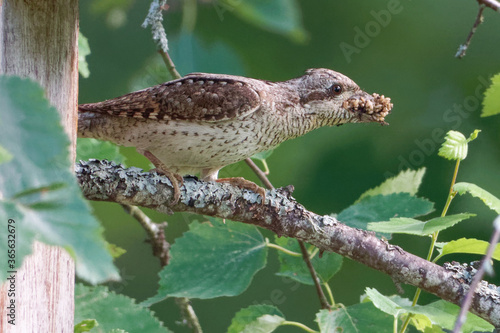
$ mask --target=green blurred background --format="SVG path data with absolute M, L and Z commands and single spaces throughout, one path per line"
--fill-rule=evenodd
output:
M 340 71 L 355 80 L 364 90 L 390 96 L 394 104 L 393 113 L 386 119 L 391 125 L 360 124 L 320 129 L 305 136 L 282 144 L 268 160 L 271 173 L 269 178 L 276 187 L 294 184 L 294 198 L 319 215 L 339 212 L 355 201 L 361 193 L 404 169 L 426 167 L 427 172 L 419 194 L 436 203 L 434 217 L 442 209 L 449 189 L 454 163 L 436 156 L 446 131 L 453 129 L 468 135 L 475 129 L 482 130 L 477 140 L 471 143 L 468 158 L 461 164 L 458 181 L 473 182 L 500 197 L 500 116 L 480 118 L 481 104 L 475 93 L 483 93 L 489 78 L 500 71 L 499 14 L 485 9 L 485 23 L 480 26 L 464 59 L 454 58 L 458 46 L 464 42 L 476 17 L 477 3 L 471 0 L 414 1 L 403 0 L 341 1 L 233 0 L 219 1 L 171 0 L 165 15 L 165 26 L 170 43 L 171 55 L 181 74 L 197 71 L 234 74 L 275 81 L 300 76 L 307 68 L 324 67 Z M 100 101 L 168 80 L 149 30 L 140 28 L 149 7 L 149 1 L 117 0 L 81 1 L 81 32 L 88 38 L 92 53 L 87 57 L 91 74 L 89 78 L 80 80 L 80 103 Z M 311 327 L 319 304 L 313 287 L 301 286 L 273 275 L 277 270 L 277 255 L 270 250 L 268 266 L 256 276 L 248 290 L 239 297 L 200 301 L 192 300 L 205 332 L 224 332 L 235 312 L 251 304 L 268 303 L 278 306 L 289 320 L 300 321 Z M 116 262 L 124 282 L 109 284 L 112 289 L 141 301 L 154 294 L 157 287 L 158 260 L 152 256 L 145 233 L 117 204 L 93 203 L 94 210 L 104 226 L 107 240 L 127 250 Z M 348 305 L 358 302 L 366 287 L 374 287 L 388 295 L 398 292 L 389 277 L 346 259 L 343 268 L 330 283 L 336 301 Z M 467 196 L 455 198 L 449 213 L 468 212 L 477 213 L 476 217 L 440 234 L 440 242 L 465 237 L 488 240 L 495 215 L 477 199 Z M 190 220 L 203 218 L 199 216 L 180 214 L 169 216 L 145 210 L 156 222 L 168 221 L 167 237 L 171 243 L 187 229 Z M 179 323 L 180 317 L 174 301 L 169 299 L 153 307 L 160 319 L 174 332 L 190 332 Z M 409 251 L 422 256 L 426 254 L 431 239 L 397 236 L 392 241 Z M 222 169 L 220 177 L 237 176 L 257 181 L 245 163 L 239 163 Z M 132 149 L 121 149 L 128 158 L 127 164 L 147 168 L 150 164 Z M 472 256 L 444 257 L 444 260 L 468 261 L 479 259 Z M 413 287 L 404 286 L 407 297 L 413 297 Z M 302 330 L 286 327 L 277 332 L 298 332 Z M 266 9 L 261 12 L 252 12 L 252 5 Z M 421 299 L 424 303 L 434 298 L 425 294 Z M 499 277 L 491 277 L 492 282 L 500 284 Z M 368 33 L 364 39 L 359 34 L 367 29 Z M 272 240 L 273 234 L 263 231 Z

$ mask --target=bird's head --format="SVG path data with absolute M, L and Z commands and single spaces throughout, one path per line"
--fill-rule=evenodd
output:
M 299 78 L 295 79 L 293 83 L 298 89 L 300 96 L 300 102 L 307 117 L 314 117 L 319 126 L 331 125 L 338 125 L 346 123 L 363 122 L 376 122 L 386 125 L 385 118 L 390 112 L 393 106 L 391 102 L 390 98 L 375 93 L 370 95 L 359 88 L 357 84 L 348 77 L 340 73 L 327 69 L 308 69 L 305 75 Z

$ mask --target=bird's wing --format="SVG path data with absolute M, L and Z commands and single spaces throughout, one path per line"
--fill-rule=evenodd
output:
M 89 111 L 107 113 L 111 115 L 144 119 L 154 119 L 162 121 L 175 120 L 216 122 L 228 120 L 238 117 L 243 117 L 256 111 L 261 106 L 261 99 L 259 95 L 246 80 L 241 80 L 238 76 L 192 73 L 183 78 L 162 84 L 99 103 L 85 104 L 79 106 L 79 112 Z

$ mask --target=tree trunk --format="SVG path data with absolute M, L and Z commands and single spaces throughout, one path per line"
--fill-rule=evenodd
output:
M 76 115 L 78 80 L 77 62 L 78 58 L 78 0 L 0 0 L 0 74 L 28 77 L 40 83 L 45 89 L 47 98 L 60 113 L 63 125 L 71 140 L 70 155 L 73 162 L 75 157 L 76 145 Z M 8 323 L 6 303 L 11 299 L 7 297 L 8 283 L 3 284 L 0 288 L 0 332 L 73 332 L 74 304 L 74 262 L 65 250 L 36 242 L 33 247 L 33 253 L 25 259 L 22 266 L 17 272 L 15 303 L 16 307 L 15 326 Z

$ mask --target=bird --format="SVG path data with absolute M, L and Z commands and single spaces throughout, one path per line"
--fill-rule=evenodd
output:
M 306 70 L 304 75 L 286 81 L 276 82 L 226 74 L 192 73 L 181 78 L 101 102 L 78 105 L 78 136 L 110 141 L 122 146 L 133 147 L 151 161 L 159 172 L 165 174 L 170 180 L 174 188 L 174 203 L 179 200 L 182 175 L 198 175 L 204 181 L 218 181 L 218 171 L 225 166 L 245 159 L 259 152 L 272 149 L 284 141 L 298 137 L 320 127 L 346 124 L 375 122 L 386 126 L 385 118 L 393 108 L 390 98 L 376 93 L 368 94 L 347 76 L 333 70 L 322 68 L 315 68 Z M 257 191 L 262 195 L 261 187 L 237 177 L 222 180 Z

